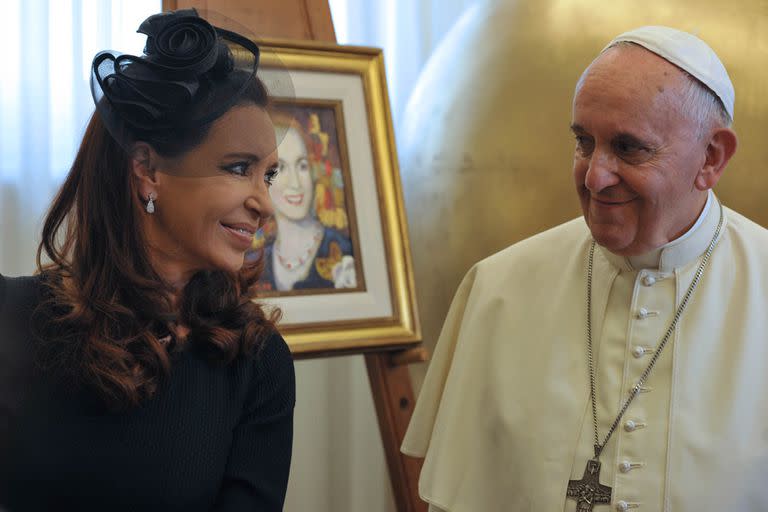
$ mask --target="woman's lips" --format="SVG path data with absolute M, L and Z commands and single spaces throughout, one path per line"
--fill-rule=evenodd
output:
M 292 205 L 299 205 L 303 202 L 304 194 L 288 194 L 283 196 L 286 202 Z
M 251 247 L 253 240 L 254 234 L 247 229 L 241 228 L 236 228 L 231 226 L 220 224 L 225 231 L 231 236 L 237 247 L 245 251 Z

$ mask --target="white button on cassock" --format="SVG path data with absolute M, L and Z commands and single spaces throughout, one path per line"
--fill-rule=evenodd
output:
M 631 420 L 627 420 L 624 425 L 624 430 L 627 432 L 632 432 L 636 430 L 637 429 L 637 425 L 635 421 Z
M 629 507 L 628 503 L 622 500 L 616 503 L 616 510 L 620 512 L 626 512 L 629 508 Z
M 628 473 L 634 469 L 641 468 L 643 465 L 643 463 L 632 463 L 628 461 L 622 461 L 618 466 L 619 471 L 622 473 Z
M 648 287 L 652 286 L 657 282 L 656 278 L 652 275 L 644 275 L 642 279 L 642 283 L 643 285 Z
M 644 355 L 646 351 L 645 351 L 644 347 L 640 346 L 636 346 L 632 348 L 632 353 L 635 358 L 640 358 Z

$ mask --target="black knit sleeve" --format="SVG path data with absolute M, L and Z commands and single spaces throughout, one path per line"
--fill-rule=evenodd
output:
M 293 413 L 295 402 L 295 380 L 293 360 L 287 344 L 278 333 L 268 339 L 255 359 L 255 371 L 248 397 L 241 419 L 233 434 L 233 440 L 223 482 L 213 510 L 218 512 L 241 511 L 280 512 L 283 508 L 288 479 L 292 450 L 293 428 Z
M 11 468 L 6 462 L 5 454 L 10 450 L 9 432 L 30 384 L 31 354 L 29 347 L 31 315 L 38 303 L 38 277 L 4 277 L 0 274 L 0 455 L 0 508 L 0 512 L 6 499 Z
M 0 319 L 3 319 L 3 314 L 5 302 L 5 288 L 6 286 L 5 281 L 5 277 L 0 273 Z M 0 323 L 0 335 L 2 332 L 2 328 Z

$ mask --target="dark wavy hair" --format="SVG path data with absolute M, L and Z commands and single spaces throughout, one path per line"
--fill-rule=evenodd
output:
M 110 409 L 124 409 L 137 405 L 154 394 L 160 382 L 171 371 L 171 356 L 178 347 L 169 351 L 158 339 L 171 309 L 170 296 L 172 290 L 151 266 L 146 242 L 139 223 L 142 204 L 131 171 L 131 157 L 110 134 L 97 111 L 91 118 L 75 160 L 45 219 L 41 242 L 37 254 L 38 271 L 43 274 L 45 298 L 37 312 L 35 324 L 41 351 L 39 361 L 42 369 L 75 378 L 67 380 L 92 389 Z M 237 274 L 221 271 L 200 271 L 193 276 L 183 290 L 179 322 L 191 329 L 184 345 L 200 349 L 212 362 L 229 363 L 241 355 L 254 354 L 274 328 L 279 316 L 279 310 L 268 312 L 252 301 L 262 264 L 258 261 L 247 263 Z M 210 130 L 211 123 L 178 131 L 166 131 L 161 139 L 150 144 L 162 155 L 179 155 L 198 145 Z M 268 96 L 262 81 L 253 76 L 237 104 L 254 104 L 267 108 Z M 223 86 L 216 92 L 224 98 L 230 92 Z M 43 253 L 51 260 L 43 265 Z

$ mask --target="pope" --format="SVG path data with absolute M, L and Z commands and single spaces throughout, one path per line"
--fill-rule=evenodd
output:
M 763 481 L 768 467 L 768 362 L 768 231 L 722 204 L 712 191 L 737 149 L 737 137 L 732 128 L 735 94 L 729 75 L 715 52 L 698 37 L 668 27 L 648 26 L 618 35 L 590 64 L 576 84 L 570 127 L 576 140 L 572 174 L 584 216 L 516 244 L 476 264 L 465 277 L 450 308 L 402 448 L 404 453 L 425 458 L 418 488 L 433 512 L 580 511 L 764 511 L 768 503 L 768 488 Z

